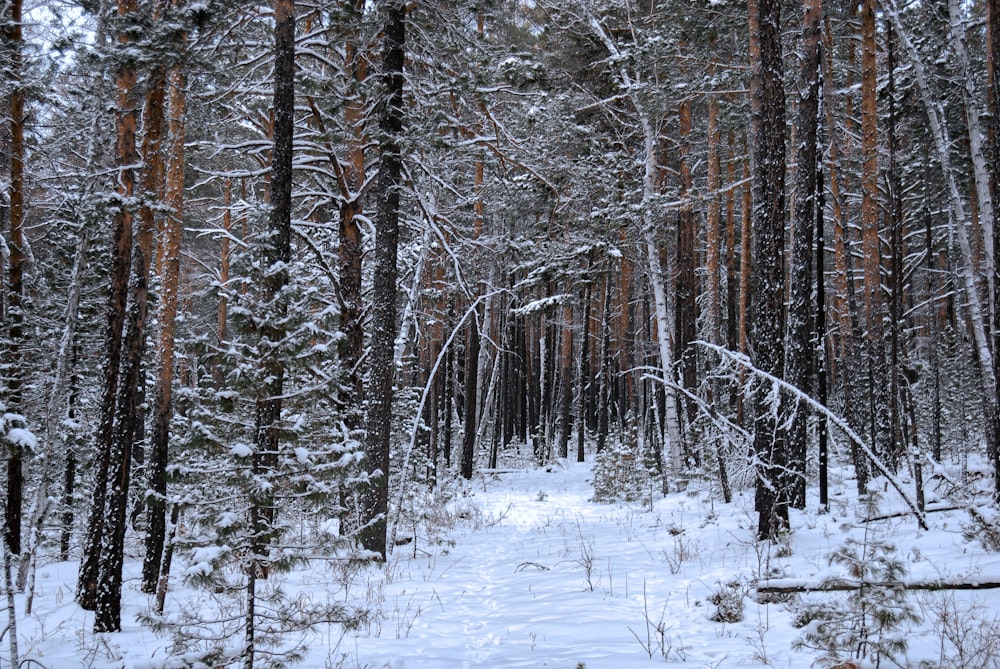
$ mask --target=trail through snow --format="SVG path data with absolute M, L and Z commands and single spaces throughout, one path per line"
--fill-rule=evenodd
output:
M 1000 580 L 1000 558 L 966 536 L 967 517 L 962 510 L 930 514 L 931 531 L 922 532 L 906 514 L 877 523 L 861 522 L 865 511 L 852 496 L 853 481 L 835 476 L 830 513 L 818 514 L 814 498 L 805 512 L 793 512 L 791 542 L 787 548 L 754 541 L 753 490 L 745 490 L 731 505 L 718 504 L 708 482 L 693 484 L 684 492 L 633 503 L 591 503 L 590 463 L 557 463 L 547 469 L 480 473 L 445 504 L 417 500 L 407 504 L 431 517 L 410 543 L 397 546 L 386 565 L 346 568 L 344 562 L 318 560 L 258 586 L 286 590 L 290 601 L 336 601 L 369 609 L 369 621 L 350 631 L 332 623 L 285 636 L 285 642 L 303 649 L 305 669 L 502 669 L 550 667 L 564 669 L 628 669 L 658 667 L 809 667 L 818 652 L 793 647 L 802 632 L 791 623 L 804 598 L 762 605 L 753 596 L 753 581 L 762 575 L 815 584 L 836 571 L 827 558 L 849 538 L 880 537 L 891 539 L 911 579 Z M 184 663 L 184 651 L 137 621 L 150 608 L 151 598 L 138 592 L 139 549 L 133 544 L 126 563 L 122 633 L 94 635 L 92 614 L 80 610 L 73 601 L 77 563 L 52 563 L 39 568 L 34 614 L 19 619 L 21 653 L 46 669 L 174 669 L 207 665 Z M 942 639 L 938 617 L 946 603 L 954 628 L 968 639 L 981 632 L 996 649 L 978 668 L 1000 669 L 1000 598 L 993 590 L 978 592 L 914 593 L 923 622 L 905 631 L 911 647 L 898 666 L 960 667 L 943 659 L 959 651 Z M 211 621 L 228 610 L 238 630 L 240 601 L 187 587 L 174 578 L 166 613 L 176 621 L 181 611 L 198 612 Z M 713 595 L 727 589 L 744 608 L 742 621 L 715 623 Z M 220 621 L 187 632 L 224 637 Z M 905 508 L 889 495 L 878 512 L 889 513 Z M 235 655 L 242 649 L 242 639 L 233 635 L 225 641 Z M 822 595 L 844 607 L 845 593 Z M 0 669 L 8 667 L 5 647 L 0 650 Z M 405 522 L 399 528 L 403 537 L 414 528 Z M 24 595 L 18 595 L 18 612 L 24 611 Z

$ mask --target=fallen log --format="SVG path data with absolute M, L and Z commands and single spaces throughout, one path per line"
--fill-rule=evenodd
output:
M 815 592 L 853 591 L 868 587 L 885 588 L 902 588 L 908 590 L 940 591 L 945 590 L 975 590 L 996 589 L 1000 588 L 1000 581 L 925 581 L 903 582 L 865 582 L 848 579 L 830 579 L 817 584 L 810 584 L 790 579 L 775 579 L 760 582 L 756 589 L 759 594 L 787 594 Z

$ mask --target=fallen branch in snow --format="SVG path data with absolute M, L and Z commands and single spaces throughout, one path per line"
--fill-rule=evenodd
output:
M 521 563 L 516 567 L 515 572 L 519 572 L 524 571 L 528 566 L 533 567 L 541 571 L 547 571 L 550 569 L 545 566 L 535 562 L 530 561 L 526 561 Z
M 761 594 L 784 594 L 814 592 L 855 591 L 865 587 L 888 588 L 901 587 L 907 590 L 939 591 L 944 590 L 975 590 L 996 589 L 1000 588 L 1000 581 L 961 581 L 957 582 L 943 581 L 919 581 L 907 583 L 899 582 L 864 582 L 848 579 L 838 579 L 827 580 L 817 584 L 809 584 L 791 579 L 777 579 L 760 582 L 757 587 L 757 592 Z
M 787 382 L 754 366 L 747 355 L 731 351 L 724 347 L 700 340 L 692 342 L 716 353 L 744 367 L 751 373 L 779 387 L 793 397 L 807 404 L 817 412 L 825 416 L 855 443 L 879 472 L 897 492 L 901 498 L 910 508 L 912 513 L 917 519 L 919 527 L 924 530 L 928 529 L 924 513 L 919 507 L 905 492 L 902 484 L 862 438 L 852 430 L 845 420 L 818 401 Z
M 886 514 L 863 519 L 860 523 L 867 523 L 908 516 L 912 515 L 913 511 L 908 509 Z M 932 506 L 928 505 L 922 510 L 926 514 L 940 512 L 952 511 L 966 509 L 966 506 L 960 505 Z

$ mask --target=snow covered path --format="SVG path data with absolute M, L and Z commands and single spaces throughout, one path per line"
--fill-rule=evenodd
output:
M 747 548 L 720 526 L 717 546 L 708 547 L 688 537 L 685 522 L 703 526 L 710 513 L 697 494 L 659 502 L 653 512 L 629 505 L 590 504 L 589 466 L 573 464 L 556 470 L 499 475 L 504 480 L 474 484 L 468 496 L 452 503 L 453 510 L 480 527 L 456 538 L 452 548 L 430 547 L 434 557 L 424 555 L 421 545 L 400 547 L 388 570 L 389 578 L 382 594 L 387 618 L 348 644 L 352 658 L 361 667 L 576 667 L 582 663 L 589 669 L 664 666 L 675 662 L 688 666 L 727 666 L 727 659 L 745 661 L 752 652 L 740 629 L 707 620 L 715 608 L 704 600 L 722 579 L 734 577 L 736 564 L 745 562 Z M 728 576 L 712 571 L 726 561 L 729 553 Z M 709 625 L 718 633 L 704 634 Z
M 729 505 L 719 505 L 708 490 L 693 487 L 647 504 L 592 504 L 589 464 L 570 463 L 539 470 L 480 475 L 444 507 L 419 500 L 407 504 L 435 517 L 412 543 L 399 546 L 384 567 L 317 560 L 271 582 L 289 595 L 288 601 L 342 602 L 371 611 L 369 622 L 346 632 L 339 624 L 319 625 L 282 639 L 303 651 L 305 669 L 510 669 L 515 668 L 628 669 L 675 666 L 724 669 L 765 666 L 798 669 L 811 666 L 818 653 L 793 647 L 802 634 L 791 622 L 804 597 L 788 603 L 758 604 L 750 594 L 753 581 L 762 573 L 816 584 L 835 571 L 827 557 L 848 540 L 868 536 L 891 540 L 911 579 L 997 580 L 1000 576 L 1000 556 L 965 538 L 963 511 L 933 514 L 931 531 L 920 531 L 910 517 L 901 516 L 876 525 L 861 522 L 850 494 L 852 482 L 839 479 L 832 487 L 831 513 L 794 512 L 790 548 L 779 558 L 767 553 L 775 548 L 753 540 L 752 490 Z M 184 662 L 185 651 L 137 620 L 150 609 L 150 597 L 138 592 L 139 557 L 132 554 L 127 563 L 122 633 L 94 635 L 93 616 L 72 602 L 77 563 L 52 563 L 39 569 L 35 612 L 18 621 L 22 653 L 48 669 L 185 669 L 203 664 Z M 958 651 L 944 641 L 937 622 L 943 610 L 973 647 L 993 644 L 980 669 L 1000 668 L 1000 598 L 992 591 L 917 593 L 911 598 L 924 622 L 905 632 L 911 647 L 898 666 L 969 667 L 942 661 Z M 192 589 L 177 578 L 168 600 L 168 615 L 176 620 L 182 611 L 203 612 L 205 622 L 187 632 L 220 636 L 235 655 L 241 651 L 239 601 Z M 725 590 L 744 608 L 742 621 L 715 623 L 712 595 Z M 232 635 L 222 630 L 223 612 L 231 615 Z M 901 508 L 899 501 L 888 500 L 885 512 Z M 843 594 L 829 597 L 846 607 Z M 8 666 L 0 648 L 0 669 Z

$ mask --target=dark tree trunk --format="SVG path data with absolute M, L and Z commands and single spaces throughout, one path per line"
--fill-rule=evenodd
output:
M 368 411 L 365 420 L 365 464 L 369 480 L 364 492 L 360 538 L 363 547 L 385 559 L 386 555 L 389 469 L 394 369 L 393 357 L 396 328 L 396 294 L 397 260 L 402 172 L 401 138 L 403 127 L 405 40 L 405 2 L 387 2 L 384 11 L 385 22 L 382 37 L 383 78 L 385 99 L 379 110 L 379 135 L 380 161 L 377 195 L 375 264 L 373 294 L 370 377 L 367 395 Z
M 813 233 L 815 224 L 816 196 L 817 135 L 819 108 L 820 40 L 821 0 L 805 0 L 802 28 L 799 82 L 797 171 L 789 278 L 789 298 L 785 358 L 785 380 L 804 393 L 810 393 L 813 375 L 814 336 L 812 291 L 813 283 Z M 807 409 L 798 398 L 786 398 L 788 402 L 786 413 L 790 419 L 788 434 L 789 474 L 792 478 L 791 506 L 801 509 L 805 507 L 806 488 L 805 469 L 807 449 Z
M 989 103 L 993 122 L 990 180 L 994 203 L 1000 198 L 1000 132 L 1000 90 L 1000 0 L 987 0 L 988 22 Z M 1000 382 L 997 382 L 995 403 L 993 412 L 994 422 L 990 427 L 993 431 L 993 440 L 994 448 L 991 454 L 994 468 L 994 501 L 1000 504 Z M 1000 381 L 1000 305 L 995 304 L 993 311 L 993 352 L 994 376 Z M 993 284 L 991 294 L 1000 301 L 996 296 L 1000 295 L 1000 262 L 996 262 L 991 280 Z M 1000 235 L 994 225 L 993 239 L 994 259 L 1000 259 Z
M 443 384 L 442 411 L 444 415 L 442 429 L 443 435 L 442 444 L 445 471 L 450 470 L 452 459 L 452 438 L 454 403 L 453 399 L 454 387 L 454 345 L 449 345 L 445 353 L 445 366 Z M 449 300 L 448 317 L 447 323 L 450 331 L 454 322 L 454 304 Z
M 681 385 L 687 392 L 695 392 L 697 388 L 697 356 L 692 344 L 697 338 L 698 305 L 697 300 L 697 267 L 699 263 L 696 250 L 696 225 L 693 207 L 688 204 L 681 207 L 677 220 L 677 238 L 676 255 L 677 275 L 675 287 L 675 349 L 680 370 Z M 688 160 L 692 117 L 690 98 L 680 103 L 679 121 L 680 131 L 679 195 L 682 200 L 687 198 L 692 188 L 691 167 Z M 681 419 L 689 426 L 696 419 L 697 407 L 682 393 L 677 393 Z M 685 451 L 689 449 L 689 439 L 685 439 Z
M 751 277 L 750 348 L 754 365 L 757 369 L 781 378 L 784 348 L 782 338 L 774 336 L 774 332 L 783 332 L 785 321 L 784 293 L 785 139 L 785 112 L 780 35 L 780 0 L 751 0 L 749 4 L 751 78 L 752 184 L 752 256 L 754 260 Z M 759 515 L 758 536 L 763 539 L 775 539 L 781 531 L 788 527 L 789 481 L 785 473 L 788 460 L 786 436 L 775 418 L 776 412 L 769 402 L 770 383 L 760 381 L 754 402 L 754 452 L 757 463 L 756 508 Z
M 601 335 L 599 379 L 597 422 L 596 452 L 601 453 L 605 448 L 609 430 L 609 411 L 610 381 L 609 377 L 611 364 L 610 357 L 610 281 L 606 276 L 603 283 L 604 296 L 602 312 Z
M 585 437 L 588 424 L 587 418 L 590 410 L 590 402 L 592 382 L 590 367 L 590 331 L 592 288 L 592 284 L 588 281 L 585 289 L 582 315 L 583 327 L 579 373 L 579 391 L 577 437 L 577 451 L 576 456 L 577 462 L 585 462 Z
M 99 577 L 98 573 L 106 518 L 106 505 L 112 461 L 112 435 L 116 414 L 116 404 L 130 270 L 132 262 L 132 212 L 122 205 L 114 216 L 112 243 L 108 320 L 105 338 L 105 353 L 99 422 L 95 442 L 96 461 L 95 486 L 92 494 L 76 596 L 78 604 L 86 610 L 95 610 L 97 605 Z M 135 166 L 138 162 L 136 135 L 138 111 L 134 93 L 136 85 L 136 73 L 126 61 L 117 74 L 116 143 L 116 159 L 118 167 L 118 194 L 121 200 L 127 202 L 133 197 L 135 188 Z M 137 10 L 136 0 L 118 0 L 118 17 L 126 18 Z M 124 25 L 118 41 L 125 48 L 131 40 Z
M 289 281 L 288 266 L 291 260 L 292 160 L 294 111 L 295 7 L 293 0 L 275 0 L 275 22 L 273 118 L 273 143 L 271 155 L 269 232 L 261 250 L 265 272 L 261 280 L 260 310 L 266 315 L 258 331 L 259 369 L 260 384 L 255 402 L 255 447 L 250 468 L 254 478 L 273 479 L 277 465 L 280 439 L 281 397 L 284 385 L 285 361 L 280 351 L 280 342 L 286 337 L 285 322 L 288 306 L 282 293 Z M 250 494 L 251 553 L 248 564 L 248 607 L 252 607 L 253 581 L 269 575 L 269 546 L 274 538 L 275 505 L 273 486 L 257 486 Z M 253 648 L 251 643 L 247 648 L 252 659 Z
M 184 126 L 186 78 L 180 64 L 171 68 L 169 76 L 169 138 L 170 148 L 166 171 L 165 201 L 170 211 L 164 218 L 158 256 L 158 270 L 161 286 L 157 318 L 159 325 L 157 352 L 157 376 L 155 390 L 150 454 L 147 469 L 147 487 L 150 493 L 146 501 L 148 517 L 148 530 L 146 538 L 141 587 L 144 593 L 154 593 L 158 587 L 166 528 L 167 468 L 171 419 L 173 415 L 172 390 L 175 361 L 174 350 L 180 269 L 181 238 L 183 227 L 184 181 Z
M 559 380 L 560 384 L 559 393 L 559 422 L 560 426 L 559 441 L 559 458 L 568 458 L 568 447 L 570 435 L 572 431 L 573 361 L 573 311 L 571 305 L 567 304 L 563 306 L 562 322 L 560 364 Z
M 68 561 L 71 541 L 75 522 L 75 501 L 77 458 L 77 447 L 75 441 L 71 438 L 67 446 L 65 465 L 63 473 L 62 510 L 60 541 L 60 561 Z M 75 341 L 72 345 L 72 357 L 70 365 L 73 371 L 70 375 L 69 380 L 67 407 L 67 416 L 70 421 L 75 421 L 78 398 L 79 375 L 76 370 L 79 356 L 79 346 Z
M 478 401 L 477 395 L 478 381 L 479 335 L 477 318 L 474 313 L 468 324 L 466 347 L 464 386 L 464 410 L 462 451 L 460 463 L 460 471 L 462 476 L 467 479 L 471 479 L 473 474 L 476 444 L 477 411 Z
M 7 400 L 6 411 L 17 414 L 21 412 L 23 316 L 23 275 L 25 260 L 24 215 L 24 191 L 25 147 L 24 134 L 25 112 L 25 94 L 22 79 L 22 0 L 13 0 L 9 3 L 10 15 L 3 17 L 3 41 L 9 50 L 9 68 L 13 80 L 9 100 L 10 160 L 9 209 L 10 240 L 9 249 L 9 283 L 8 302 L 9 334 L 4 362 L 8 370 L 5 380 Z M 4 536 L 7 551 L 15 559 L 21 555 L 21 530 L 23 486 L 23 445 L 5 439 L 7 447 L 7 463 Z

